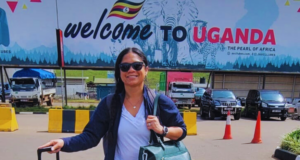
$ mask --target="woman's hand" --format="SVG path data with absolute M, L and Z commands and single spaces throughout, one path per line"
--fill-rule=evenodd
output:
M 148 130 L 150 130 L 150 129 L 157 133 L 158 134 L 162 135 L 163 133 L 163 127 L 160 123 L 157 117 L 152 115 L 149 115 L 147 118 L 146 122 Z
M 56 140 L 51 140 L 51 141 L 37 148 L 39 148 L 39 149 L 51 146 L 54 146 L 50 149 L 53 150 L 47 153 L 55 153 L 59 152 L 64 145 L 64 141 L 61 139 L 54 139 Z

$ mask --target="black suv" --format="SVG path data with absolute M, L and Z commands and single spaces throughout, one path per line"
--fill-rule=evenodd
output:
M 219 116 L 226 117 L 229 109 L 232 116 L 233 114 L 235 120 L 239 120 L 241 116 L 241 105 L 239 100 L 237 100 L 233 92 L 229 90 L 221 89 L 215 89 L 211 90 L 211 94 L 210 91 L 205 91 L 205 92 L 202 97 L 201 102 L 202 100 L 202 104 L 200 108 L 200 116 L 204 118 L 207 114 L 209 119 L 213 120 L 216 116 L 221 117 Z
M 246 100 L 245 112 L 246 116 L 253 116 L 254 114 L 255 118 L 260 110 L 262 119 L 268 119 L 271 117 L 280 117 L 282 121 L 286 120 L 288 112 L 287 104 L 284 99 L 284 98 L 279 91 L 275 90 L 249 90 Z

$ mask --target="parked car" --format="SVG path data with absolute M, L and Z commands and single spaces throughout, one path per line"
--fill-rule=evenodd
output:
M 235 97 L 240 101 L 241 105 L 241 106 L 245 106 L 246 101 L 246 97 L 242 97 L 238 96 L 240 97 Z
M 299 104 L 300 98 L 292 98 L 294 99 L 290 98 L 290 100 L 286 98 L 287 106 L 288 110 L 289 108 L 288 113 L 296 113 L 296 106 L 298 102 Z
M 292 102 L 290 103 L 295 106 L 298 102 L 299 104 L 300 98 L 298 96 L 297 98 L 293 98 Z
M 199 105 L 197 106 L 200 107 L 201 105 L 201 98 L 203 95 L 205 91 L 205 89 L 203 88 L 197 88 L 195 93 L 194 96 L 195 100 L 195 104 Z
M 211 89 L 211 94 L 209 93 L 210 91 L 205 91 L 205 92 L 202 97 L 202 104 L 200 108 L 200 116 L 203 117 L 207 115 L 208 115 L 208 118 L 212 120 L 216 117 L 221 117 L 219 116 L 226 117 L 229 109 L 231 115 L 234 115 L 234 120 L 239 120 L 241 116 L 241 108 L 240 101 L 237 100 L 233 92 L 229 90 L 221 89 L 213 89 L 212 91 Z
M 296 102 L 294 113 L 295 114 L 292 114 L 291 118 L 294 119 L 300 119 L 300 99 L 297 104 Z
M 268 119 L 271 117 L 280 117 L 282 121 L 286 120 L 288 113 L 288 106 L 284 98 L 280 92 L 276 90 L 249 90 L 246 100 L 245 112 L 246 116 L 257 116 L 259 110 L 261 114 L 262 119 Z
M 4 83 L 4 88 L 5 98 L 6 100 L 10 100 L 11 96 L 11 92 L 9 83 Z M 2 85 L 0 82 L 0 102 L 2 98 Z

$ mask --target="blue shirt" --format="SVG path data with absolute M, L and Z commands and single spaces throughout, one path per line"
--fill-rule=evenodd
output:
M 119 94 L 121 103 L 116 112 L 115 121 L 113 127 L 112 138 L 113 136 L 113 142 L 108 143 L 107 134 L 109 128 L 110 118 L 110 111 L 107 102 L 108 97 L 103 98 L 95 110 L 90 120 L 86 126 L 81 134 L 72 137 L 64 138 L 64 145 L 61 151 L 68 152 L 73 152 L 85 150 L 93 147 L 97 146 L 102 137 L 103 139 L 103 145 L 105 156 L 105 160 L 113 160 L 117 143 L 118 135 L 118 130 L 122 111 L 122 107 L 124 100 L 125 94 L 124 92 Z M 173 126 L 182 127 L 183 133 L 177 141 L 179 141 L 185 138 L 187 133 L 185 124 L 180 113 L 172 100 L 165 95 L 161 94 L 158 101 L 159 107 L 157 111 L 157 115 L 159 118 L 161 124 L 168 127 Z M 153 111 L 154 105 L 151 101 L 150 95 L 148 95 L 147 87 L 145 85 L 143 93 L 145 109 L 145 118 L 146 120 L 148 115 L 152 115 Z

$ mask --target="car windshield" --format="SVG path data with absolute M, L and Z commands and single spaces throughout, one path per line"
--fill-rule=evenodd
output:
M 266 92 L 264 93 L 263 91 L 261 94 L 261 99 L 265 101 L 271 101 L 278 102 L 282 102 L 284 101 L 284 97 L 279 93 L 275 93 L 269 92 L 270 93 Z
M 29 89 L 33 89 L 35 86 L 34 80 L 32 79 L 14 79 L 13 81 L 12 79 L 12 84 L 11 88 L 14 89 L 20 88 Z
M 194 93 L 193 88 L 192 90 L 192 85 L 190 84 L 178 84 L 174 83 L 173 85 L 172 92 L 177 93 Z
M 233 92 L 229 91 L 213 91 L 212 97 L 215 98 L 224 98 L 231 99 L 235 99 L 235 94 L 234 96 Z
M 178 84 L 174 83 L 173 86 L 174 88 L 183 89 L 191 89 L 192 87 L 192 85 L 188 84 Z

